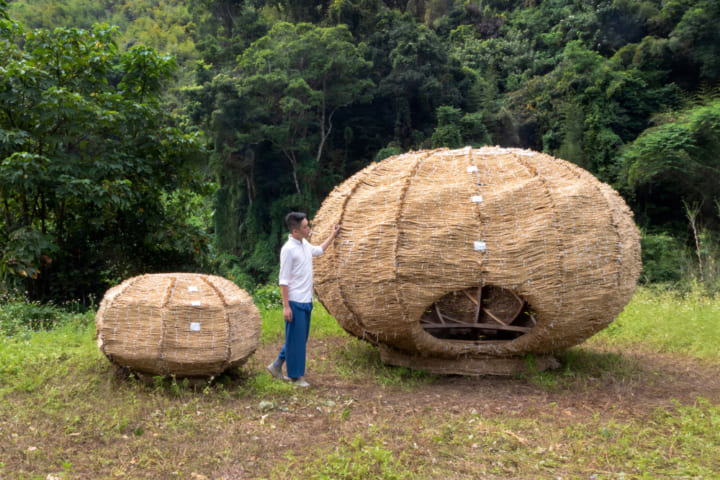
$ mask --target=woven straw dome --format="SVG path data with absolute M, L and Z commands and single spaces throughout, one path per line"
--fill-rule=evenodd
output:
M 617 192 L 574 164 L 528 150 L 493 147 L 418 151 L 392 157 L 366 167 L 334 189 L 324 201 L 313 222 L 313 235 L 324 239 L 336 223 L 342 224 L 342 234 L 315 264 L 315 288 L 320 301 L 346 331 L 378 345 L 384 362 L 439 372 L 469 374 L 507 374 L 526 368 L 522 356 L 532 353 L 542 369 L 555 363 L 552 353 L 581 342 L 613 321 L 632 297 L 641 266 L 639 236 L 630 210 Z
M 111 362 L 140 373 L 158 375 L 174 374 L 179 377 L 211 376 L 243 363 L 253 354 L 260 342 L 261 317 L 250 296 L 230 281 L 217 276 L 183 273 L 141 275 L 128 279 L 106 292 L 95 318 L 98 346 Z

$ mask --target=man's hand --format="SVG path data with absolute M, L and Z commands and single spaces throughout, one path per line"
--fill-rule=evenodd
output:
M 290 307 L 288 306 L 284 306 L 283 309 L 283 316 L 284 320 L 288 322 L 292 322 L 292 311 Z
M 339 224 L 335 224 L 337 225 L 334 225 L 333 230 L 330 235 L 326 238 L 324 242 L 320 245 L 323 251 L 327 250 L 328 247 L 340 233 L 341 227 Z
M 283 316 L 286 322 L 292 322 L 292 311 L 289 304 L 289 293 L 287 285 L 281 285 L 280 288 L 283 307 Z

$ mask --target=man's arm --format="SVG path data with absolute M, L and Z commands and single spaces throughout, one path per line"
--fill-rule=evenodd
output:
M 325 251 L 329 245 L 330 245 L 340 232 L 340 225 L 336 224 L 334 227 L 332 232 L 328 237 L 320 246 L 321 247 L 323 251 Z
M 282 248 L 280 258 L 280 265 L 279 280 L 283 309 L 283 317 L 288 322 L 292 322 L 292 311 L 289 305 L 289 284 L 291 273 L 291 267 L 292 259 L 288 249 L 284 247 Z
M 289 293 L 288 295 L 289 290 L 287 285 L 280 285 L 283 308 L 283 318 L 288 322 L 292 322 L 292 311 L 289 305 Z

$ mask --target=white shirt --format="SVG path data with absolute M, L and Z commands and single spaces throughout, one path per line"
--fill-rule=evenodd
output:
M 311 303 L 313 296 L 313 278 L 312 257 L 324 254 L 322 247 L 312 245 L 305 238 L 301 242 L 294 238 L 290 235 L 288 240 L 281 249 L 280 262 L 279 285 L 288 285 L 288 300 L 301 303 Z

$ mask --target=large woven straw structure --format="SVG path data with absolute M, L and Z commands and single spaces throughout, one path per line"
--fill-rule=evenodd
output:
M 472 148 L 410 152 L 372 164 L 335 188 L 323 203 L 313 222 L 314 235 L 323 239 L 337 222 L 342 225 L 342 234 L 315 264 L 315 285 L 319 300 L 346 331 L 380 346 L 381 357 L 387 363 L 447 373 L 470 374 L 509 374 L 526 368 L 528 353 L 537 361 L 535 368 L 544 369 L 556 363 L 553 353 L 579 343 L 612 322 L 631 298 L 640 269 L 639 234 L 627 205 L 613 189 L 576 165 L 547 155 L 521 149 Z
M 220 277 L 200 274 L 170 273 L 144 275 L 128 279 L 106 292 L 95 318 L 98 346 L 111 362 L 141 374 L 164 375 L 172 374 L 181 377 L 209 376 L 218 374 L 231 367 L 243 364 L 256 349 L 260 341 L 261 317 L 250 296 L 230 281 Z

